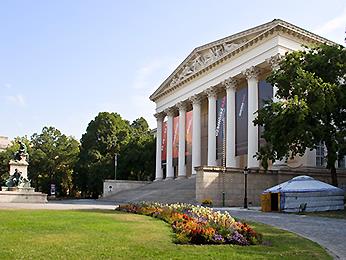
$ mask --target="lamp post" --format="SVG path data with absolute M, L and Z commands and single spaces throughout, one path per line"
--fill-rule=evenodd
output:
M 117 165 L 117 153 L 115 153 L 114 158 L 114 163 L 115 175 L 115 179 L 116 181 L 116 177 Z
M 244 208 L 246 209 L 248 208 L 247 201 L 247 176 L 249 172 L 249 170 L 246 166 L 243 171 L 244 175 Z

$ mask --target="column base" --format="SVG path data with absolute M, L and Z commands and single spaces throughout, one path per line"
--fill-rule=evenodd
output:
M 154 182 L 161 181 L 164 179 L 162 178 L 156 178 L 154 181 Z
M 176 180 L 187 179 L 187 176 L 178 176 L 176 179 Z
M 163 179 L 165 181 L 169 180 L 173 180 L 175 178 L 171 177 L 165 177 L 167 178 Z

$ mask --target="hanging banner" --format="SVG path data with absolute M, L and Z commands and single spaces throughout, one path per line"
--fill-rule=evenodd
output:
M 247 96 L 248 94 L 248 90 L 247 86 L 242 88 L 238 89 L 236 93 L 236 102 L 235 106 L 236 110 L 236 154 L 237 156 L 247 154 L 248 131 L 248 100 Z
M 173 158 L 178 158 L 178 154 L 179 140 L 179 116 L 173 118 Z
M 217 140 L 216 144 L 217 148 L 217 159 L 223 158 L 224 148 L 224 139 L 225 135 L 224 131 L 225 127 L 226 107 L 226 96 L 217 99 L 217 115 L 216 130 L 215 132 Z
M 163 122 L 162 129 L 162 137 L 161 154 L 161 160 L 165 162 L 166 161 L 167 151 L 167 122 Z
M 192 153 L 192 120 L 193 120 L 192 116 L 193 112 L 191 111 L 187 112 L 186 113 L 186 134 L 186 150 L 185 155 L 191 155 Z

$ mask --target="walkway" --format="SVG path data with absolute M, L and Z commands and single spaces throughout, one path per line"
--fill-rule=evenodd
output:
M 238 208 L 218 209 L 221 210 L 226 210 L 233 216 L 240 219 L 250 220 L 267 224 L 289 231 L 293 232 L 318 243 L 329 251 L 332 256 L 336 259 L 346 259 L 346 219 L 340 219 L 316 217 L 302 215 L 279 213 L 265 213 L 255 209 L 246 210 Z

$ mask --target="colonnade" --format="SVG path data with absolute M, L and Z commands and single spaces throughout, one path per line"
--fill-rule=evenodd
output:
M 216 108 L 217 94 L 220 89 L 220 85 L 226 92 L 227 107 L 226 120 L 226 167 L 237 167 L 236 162 L 236 118 L 235 107 L 237 80 L 233 78 L 229 78 L 219 84 L 211 87 L 200 93 L 193 95 L 188 100 L 181 101 L 174 106 L 170 107 L 165 110 L 155 114 L 157 121 L 157 136 L 156 159 L 156 180 L 163 179 L 161 151 L 162 143 L 162 134 L 163 120 L 167 115 L 167 152 L 166 179 L 170 179 L 174 178 L 173 158 L 173 118 L 177 109 L 179 113 L 179 137 L 178 160 L 178 178 L 186 178 L 185 148 L 185 122 L 187 107 L 188 103 L 192 104 L 192 171 L 192 175 L 196 174 L 194 167 L 201 166 L 201 102 L 203 98 L 207 97 L 208 101 L 208 131 L 207 166 L 217 166 L 216 153 Z M 258 109 L 258 81 L 259 71 L 255 66 L 243 71 L 242 75 L 247 79 L 248 95 L 248 145 L 247 168 L 254 168 L 259 167 L 259 162 L 254 156 L 258 150 L 259 136 L 258 127 L 253 124 L 255 117 L 255 113 Z

